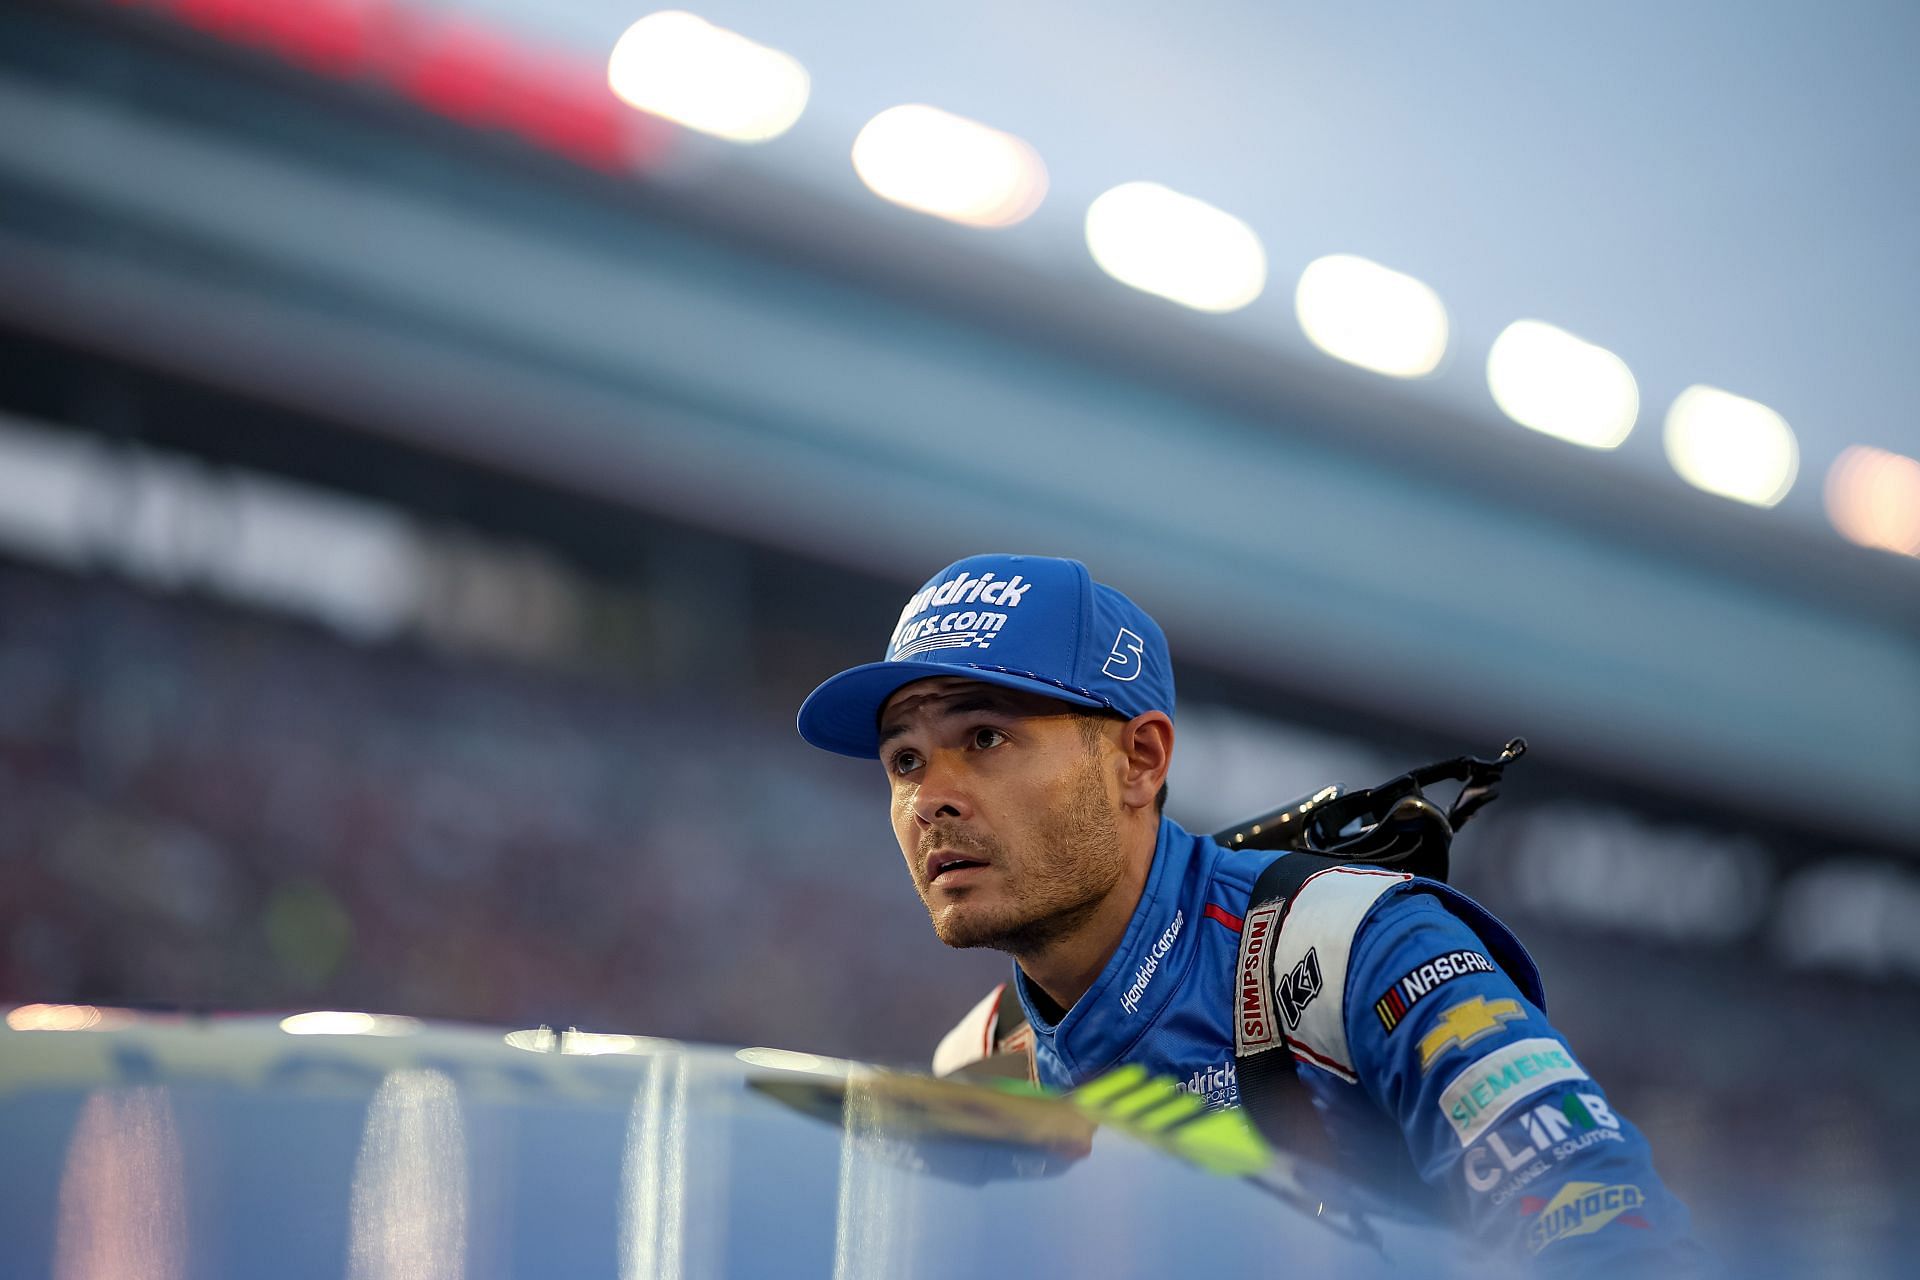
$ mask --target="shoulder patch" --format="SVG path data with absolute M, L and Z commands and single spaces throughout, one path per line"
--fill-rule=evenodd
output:
M 1496 1049 L 1464 1068 L 1445 1088 L 1436 1103 L 1462 1147 L 1470 1146 L 1517 1104 L 1553 1084 L 1590 1078 L 1562 1043 L 1553 1038 L 1539 1037 L 1514 1042 Z
M 1280 978 L 1276 987 L 1278 998 L 1287 1028 L 1290 1033 L 1297 1029 L 1306 1007 L 1321 993 L 1324 984 L 1315 947 L 1310 946 L 1302 960 L 1298 962 L 1288 974 Z
M 1474 996 L 1448 1007 L 1418 1044 L 1422 1073 L 1429 1071 L 1437 1058 L 1452 1048 L 1465 1048 L 1501 1031 L 1506 1022 L 1526 1018 L 1526 1013 L 1518 1001 L 1511 999 L 1495 999 L 1490 1001 L 1483 996 Z
M 1346 981 L 1353 938 L 1366 914 L 1380 897 L 1414 878 L 1410 874 L 1365 868 L 1335 867 L 1310 876 L 1286 908 L 1266 978 L 1279 1000 L 1289 1046 L 1295 1056 L 1350 1083 L 1357 1082 L 1347 1041 L 1344 1013 Z
M 1001 983 L 965 1015 L 958 1025 L 943 1038 L 935 1050 L 932 1061 L 933 1075 L 944 1076 L 988 1057 L 993 1053 L 998 1020 L 998 1008 L 1007 984 Z
M 1275 1018 L 1268 974 L 1269 959 L 1277 936 L 1279 923 L 1285 903 L 1277 901 L 1249 910 L 1244 918 L 1236 975 L 1236 1058 L 1274 1048 L 1282 1038 Z
M 1396 978 L 1374 1002 L 1373 1009 L 1385 1032 L 1391 1034 L 1418 1002 L 1451 980 L 1473 973 L 1499 972 L 1489 957 L 1477 950 L 1456 950 L 1433 957 Z

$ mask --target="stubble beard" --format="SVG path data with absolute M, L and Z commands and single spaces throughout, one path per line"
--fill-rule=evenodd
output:
M 1039 954 L 1058 939 L 1069 935 L 1091 918 L 1123 875 L 1124 859 L 1120 848 L 1118 816 L 1108 798 L 1098 760 L 1090 753 L 1083 767 L 1073 777 L 1065 798 L 1032 833 L 1031 846 L 1011 862 L 1001 841 L 960 831 L 930 829 L 926 846 L 978 852 L 1001 871 L 1004 901 L 992 909 L 981 909 L 962 899 L 939 908 L 926 903 L 936 936 L 951 948 L 993 948 L 1017 957 Z

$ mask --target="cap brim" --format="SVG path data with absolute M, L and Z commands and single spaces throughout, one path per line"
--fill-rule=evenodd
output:
M 851 757 L 873 759 L 879 756 L 878 716 L 889 697 L 904 686 L 929 678 L 953 677 L 1022 690 L 1083 707 L 1105 709 L 1105 703 L 1044 680 L 1003 671 L 947 662 L 882 661 L 852 668 L 824 681 L 804 701 L 796 717 L 799 734 L 811 745 Z

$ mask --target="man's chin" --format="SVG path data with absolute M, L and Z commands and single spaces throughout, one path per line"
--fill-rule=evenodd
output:
M 1008 919 L 1004 913 L 986 908 L 985 904 L 971 903 L 950 903 L 929 912 L 936 936 L 944 945 L 957 949 L 991 948 L 1009 951 L 1011 942 L 1019 937 L 1023 930 L 1023 922 Z
M 936 935 L 943 944 L 956 949 L 991 948 L 1017 957 L 1035 954 L 1060 937 L 1072 931 L 1088 914 L 1090 906 L 1038 915 L 1015 916 L 1003 907 L 996 909 L 987 903 L 949 903 L 929 912 Z
M 954 918 L 956 913 L 948 912 L 933 921 L 936 937 L 946 946 L 957 949 L 969 949 L 995 946 L 1001 931 L 985 926 L 984 922 Z

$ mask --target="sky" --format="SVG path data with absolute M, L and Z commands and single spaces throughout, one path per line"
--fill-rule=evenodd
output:
M 1800 473 L 1778 516 L 1825 529 L 1820 480 L 1843 447 L 1865 443 L 1920 458 L 1920 294 L 1920 76 L 1920 5 L 1854 0 L 1823 6 L 1765 0 L 1693 0 L 1689 3 L 1280 3 L 981 0 L 971 4 L 688 0 L 694 13 L 798 57 L 812 77 L 808 109 L 790 133 L 758 146 L 708 145 L 709 162 L 765 168 L 845 200 L 851 217 L 920 220 L 869 195 L 847 160 L 852 138 L 877 111 L 906 102 L 929 103 L 1025 137 L 1047 162 L 1051 188 L 1036 215 L 1014 228 L 967 233 L 1045 278 L 1099 279 L 1081 234 L 1085 206 L 1113 184 L 1147 178 L 1211 202 L 1251 224 L 1269 253 L 1270 283 L 1254 304 L 1214 323 L 1293 357 L 1314 354 L 1293 315 L 1293 284 L 1307 263 L 1327 253 L 1355 253 L 1426 281 L 1444 300 L 1453 327 L 1448 359 L 1419 389 L 1499 433 L 1521 431 L 1493 406 L 1483 371 L 1490 343 L 1511 320 L 1542 319 L 1618 353 L 1640 384 L 1640 421 L 1611 456 L 1571 449 L 1569 464 L 1637 468 L 1678 485 L 1661 446 L 1661 420 L 1677 393 L 1698 382 L 1766 403 L 1789 421 L 1800 443 Z M 441 0 L 545 40 L 584 50 L 606 48 L 651 5 L 602 0 Z

